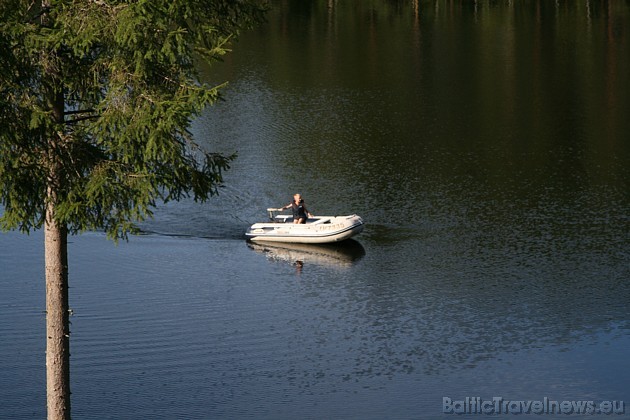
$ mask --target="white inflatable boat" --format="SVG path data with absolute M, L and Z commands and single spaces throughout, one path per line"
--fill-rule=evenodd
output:
M 325 243 L 338 242 L 352 237 L 358 234 L 363 230 L 364 224 L 363 220 L 358 215 L 340 216 L 319 216 L 310 218 L 303 224 L 294 224 L 292 215 L 275 215 L 283 209 L 268 208 L 270 222 L 255 223 L 246 231 L 246 237 L 252 241 L 260 241 L 294 243 Z

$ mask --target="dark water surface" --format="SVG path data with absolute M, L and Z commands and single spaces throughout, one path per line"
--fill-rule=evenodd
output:
M 442 397 L 520 400 L 630 400 L 630 118 L 630 3 L 623 1 L 281 1 L 264 27 L 243 37 L 226 61 L 208 71 L 209 81 L 230 81 L 224 101 L 197 120 L 192 131 L 212 150 L 239 153 L 219 197 L 203 205 L 186 201 L 162 207 L 142 228 L 146 233 L 116 247 L 96 232 L 75 237 L 70 247 L 73 415 L 77 418 L 432 418 L 442 416 Z M 25 236 L 10 232 L 0 237 L 0 418 L 44 418 L 45 412 L 43 241 L 41 233 Z M 286 204 L 294 192 L 302 192 L 313 214 L 360 214 L 368 225 L 355 242 L 333 247 L 269 247 L 244 242 L 246 226 L 265 217 L 264 208 Z

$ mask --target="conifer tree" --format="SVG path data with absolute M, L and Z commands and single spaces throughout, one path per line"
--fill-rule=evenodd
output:
M 266 6 L 263 0 L 39 0 L 1 0 L 0 5 L 0 204 L 5 207 L 0 222 L 2 229 L 19 229 L 26 232 L 43 227 L 45 233 L 47 406 L 49 419 L 70 418 L 69 325 L 67 235 L 87 230 L 103 230 L 113 239 L 124 238 L 158 203 L 189 197 L 203 201 L 215 194 L 233 157 L 209 152 L 198 147 L 188 130 L 191 119 L 219 97 L 218 87 L 209 86 L 198 79 L 198 60 L 215 61 L 227 52 L 231 41 L 242 30 L 262 20 Z

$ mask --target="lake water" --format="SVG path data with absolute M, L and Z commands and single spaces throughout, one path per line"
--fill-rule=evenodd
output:
M 211 150 L 238 154 L 219 197 L 200 205 L 189 200 L 160 207 L 154 220 L 141 225 L 145 233 L 115 247 L 98 232 L 72 238 L 69 250 L 72 318 L 72 406 L 74 418 L 257 418 L 279 419 L 364 418 L 480 418 L 481 414 L 444 414 L 443 398 L 580 401 L 630 401 L 630 117 L 630 3 L 619 1 L 284 1 L 277 1 L 266 25 L 243 37 L 226 61 L 207 70 L 208 81 L 231 81 L 222 103 L 206 112 L 192 125 L 195 136 Z M 0 236 L 0 419 L 45 418 L 43 236 L 38 232 L 27 236 L 9 232 Z M 367 227 L 355 241 L 331 247 L 275 247 L 247 244 L 243 235 L 249 224 L 266 218 L 265 209 L 286 204 L 294 192 L 301 192 L 313 214 L 361 214 Z

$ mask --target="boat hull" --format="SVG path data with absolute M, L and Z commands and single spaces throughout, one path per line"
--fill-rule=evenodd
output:
M 256 223 L 251 226 L 246 233 L 248 240 L 256 242 L 273 242 L 319 244 L 337 242 L 345 240 L 357 235 L 363 230 L 364 224 L 362 219 L 356 215 L 349 216 L 319 217 L 310 220 L 305 224 L 295 224 L 288 222 L 284 223 L 278 222 L 260 223 Z

